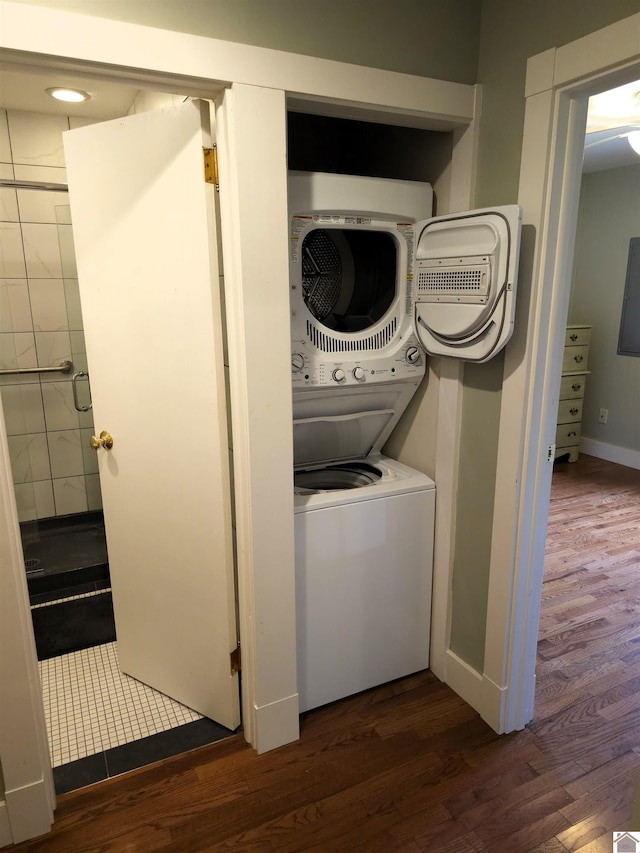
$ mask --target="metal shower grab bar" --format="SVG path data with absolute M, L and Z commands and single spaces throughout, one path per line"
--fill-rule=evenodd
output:
M 36 190 L 45 190 L 57 192 L 68 192 L 68 184 L 47 182 L 9 179 L 3 179 L 0 179 L 0 188 L 6 188 Z
M 26 368 L 4 369 L 0 369 L 0 375 L 15 375 L 24 374 L 47 373 L 57 372 L 66 373 L 70 373 L 73 368 L 73 363 L 69 360 L 63 360 L 58 367 L 38 367 Z

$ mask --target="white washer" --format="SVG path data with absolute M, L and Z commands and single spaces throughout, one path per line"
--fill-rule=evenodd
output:
M 428 476 L 380 454 L 393 413 L 380 398 L 367 399 L 368 389 L 359 388 L 334 401 L 338 413 L 333 413 L 326 393 L 307 394 L 302 417 L 294 422 L 294 449 L 297 462 L 294 475 L 296 598 L 299 708 L 301 712 L 428 667 L 435 504 L 435 484 Z M 367 410 L 370 402 L 382 405 Z
M 376 455 L 316 471 L 319 485 L 325 485 L 333 474 L 341 485 L 351 467 L 356 482 L 366 476 L 366 467 L 379 470 L 380 478 L 371 484 L 326 491 L 297 486 L 295 495 L 296 595 L 299 711 L 302 712 L 428 667 L 429 661 L 435 485 L 429 477 L 398 462 Z

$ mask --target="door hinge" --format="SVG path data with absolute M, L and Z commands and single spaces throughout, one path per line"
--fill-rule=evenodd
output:
M 230 653 L 230 659 L 231 675 L 235 674 L 241 670 L 241 650 L 240 643 L 238 643 L 237 648 Z
M 204 170 L 205 182 L 212 184 L 214 184 L 218 189 L 219 185 L 217 149 L 215 145 L 211 148 L 203 148 L 204 164 Z

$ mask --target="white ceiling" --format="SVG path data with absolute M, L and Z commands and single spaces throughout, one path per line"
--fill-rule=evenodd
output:
M 106 120 L 125 115 L 138 93 L 138 88 L 91 79 L 84 75 L 63 72 L 41 73 L 29 73 L 0 69 L 0 108 L 52 114 L 78 116 Z M 57 101 L 45 93 L 45 88 L 59 86 L 82 89 L 92 95 L 91 100 L 78 104 L 70 104 Z
M 640 129 L 640 124 L 636 125 L 625 125 L 615 128 L 588 133 L 586 138 L 583 165 L 583 173 L 589 173 L 624 166 L 640 165 L 640 156 L 631 148 L 626 135 L 630 132 Z
M 583 172 L 593 172 L 623 166 L 640 164 L 640 156 L 631 148 L 627 136 L 631 131 L 640 130 L 640 81 L 635 81 L 590 98 L 583 165 Z
M 105 120 L 125 115 L 140 90 L 131 86 L 92 78 L 86 75 L 63 72 L 26 71 L 0 67 L 0 108 L 82 117 Z M 640 157 L 633 151 L 626 137 L 627 132 L 640 128 L 640 80 L 590 99 L 583 169 L 586 173 L 622 166 L 640 164 Z M 60 103 L 46 94 L 45 89 L 54 86 L 63 86 L 82 89 L 93 95 L 89 101 L 79 104 Z

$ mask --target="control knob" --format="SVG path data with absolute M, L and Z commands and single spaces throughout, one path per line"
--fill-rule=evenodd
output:
M 358 381 L 363 380 L 365 376 L 365 372 L 363 368 L 357 365 L 352 372 L 353 377 Z
M 304 364 L 304 356 L 300 353 L 293 353 L 291 357 L 291 364 L 292 372 L 297 373 L 303 370 Z
M 420 359 L 420 351 L 418 347 L 414 346 L 409 346 L 405 352 L 405 356 L 406 362 L 412 365 L 419 363 Z
M 332 373 L 332 378 L 337 382 L 344 382 L 346 378 L 346 375 L 343 369 L 339 368 L 335 368 Z

